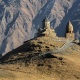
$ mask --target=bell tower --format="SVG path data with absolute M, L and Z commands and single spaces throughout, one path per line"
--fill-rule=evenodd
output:
M 75 41 L 75 36 L 73 30 L 73 26 L 71 22 L 69 20 L 67 27 L 66 38 L 73 41 L 74 39 Z

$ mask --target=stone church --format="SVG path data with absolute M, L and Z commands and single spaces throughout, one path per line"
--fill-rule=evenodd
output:
M 66 36 L 64 37 L 58 37 L 56 34 L 54 29 L 51 29 L 50 24 L 50 22 L 46 17 L 43 21 L 43 27 L 38 29 L 37 37 L 38 36 L 42 36 L 51 37 L 58 40 L 69 40 L 74 41 L 75 39 L 75 35 L 73 31 L 73 26 L 71 22 L 69 21 L 67 25 L 67 28 L 65 34 L 66 32 Z

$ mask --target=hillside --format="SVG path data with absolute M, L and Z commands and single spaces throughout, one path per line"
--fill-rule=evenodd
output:
M 18 79 L 21 80 L 25 80 L 23 79 L 29 80 L 27 79 L 34 80 L 57 80 L 55 79 L 60 80 L 79 80 L 80 78 L 80 46 L 77 44 L 70 42 L 68 43 L 64 41 L 58 41 L 54 39 L 52 41 L 52 39 L 49 34 L 49 36 L 43 36 L 32 39 L 25 42 L 24 43 L 24 44 L 8 53 L 1 58 L 0 61 L 1 65 L 0 63 L 0 79 L 3 80 L 1 79 L 7 80 L 5 79 L 10 80 L 15 80 L 13 79 L 18 80 Z M 20 76 L 21 75 L 23 76 Z
M 57 55 L 59 54 L 54 55 L 51 59 L 51 56 L 49 59 L 49 57 L 38 59 L 37 58 L 30 61 L 29 60 L 29 64 L 27 63 L 25 67 L 25 63 L 24 65 L 23 61 L 19 63 L 18 62 L 15 64 L 10 63 L 2 65 L 0 65 L 0 79 L 3 80 L 1 79 L 8 80 L 15 80 L 13 79 L 18 80 L 25 80 L 23 79 L 29 80 L 27 79 L 34 80 L 50 80 L 50 79 L 54 80 L 58 79 L 56 80 L 66 80 L 64 79 L 69 80 L 79 80 L 80 78 L 80 64 L 79 66 L 80 62 L 80 58 L 78 58 L 79 54 L 77 52 L 77 56 L 76 54 L 71 54 L 65 55 L 67 54 Z M 75 61 L 76 59 L 76 63 Z

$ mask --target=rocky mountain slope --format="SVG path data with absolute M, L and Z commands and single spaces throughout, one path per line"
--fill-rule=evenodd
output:
M 22 44 L 24 41 L 34 37 L 34 33 L 35 34 L 37 30 L 35 30 L 39 27 L 42 27 L 42 20 L 47 16 L 50 21 L 51 21 L 51 25 L 56 31 L 58 36 L 64 36 L 67 22 L 69 21 L 67 20 L 71 20 L 74 26 L 74 30 L 77 35 L 75 36 L 78 36 L 77 39 L 79 36 L 79 7 L 80 1 L 78 0 L 35 0 L 37 1 L 33 0 L 0 0 L 0 51 L 1 55 L 3 53 L 5 54 L 13 49 L 14 49 Z

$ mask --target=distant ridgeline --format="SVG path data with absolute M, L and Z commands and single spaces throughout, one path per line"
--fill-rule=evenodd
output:
M 66 33 L 65 37 L 58 37 L 55 32 L 55 30 L 50 28 L 50 22 L 46 17 L 43 21 L 43 27 L 42 28 L 38 28 L 37 32 L 38 31 L 36 34 L 36 37 L 44 36 L 49 37 L 51 37 L 57 40 L 68 40 L 72 41 L 79 42 L 79 40 L 77 40 L 76 41 L 75 36 L 72 23 L 69 21 L 67 25 L 66 32 L 64 33 Z

